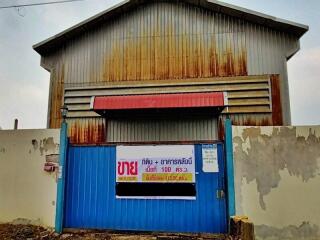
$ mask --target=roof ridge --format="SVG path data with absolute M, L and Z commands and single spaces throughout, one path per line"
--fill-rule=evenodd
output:
M 71 37 L 83 31 L 88 27 L 102 20 L 115 15 L 132 8 L 141 4 L 153 2 L 159 2 L 163 1 L 168 2 L 178 2 L 182 1 L 191 4 L 199 6 L 213 11 L 220 12 L 235 17 L 241 18 L 247 21 L 254 22 L 282 31 L 291 33 L 299 38 L 307 32 L 309 28 L 309 26 L 282 19 L 252 10 L 219 1 L 215 0 L 177 0 L 173 1 L 163 0 L 125 0 L 89 18 L 49 38 L 34 45 L 32 48 L 40 54 L 43 54 L 54 47 L 62 43 Z

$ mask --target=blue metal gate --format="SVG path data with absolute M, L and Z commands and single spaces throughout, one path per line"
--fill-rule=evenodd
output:
M 116 147 L 104 146 L 99 146 L 95 147 L 89 146 L 70 146 L 68 154 L 66 184 L 66 196 L 64 220 L 64 227 L 69 228 L 85 228 L 119 230 L 153 231 L 207 233 L 225 233 L 227 229 L 226 204 L 225 198 L 220 198 L 217 193 L 219 190 L 224 189 L 224 157 L 223 144 L 218 144 L 218 151 L 219 173 L 204 173 L 202 170 L 202 145 L 195 145 L 196 165 L 196 200 L 170 200 L 122 199 L 116 199 L 115 187 L 116 181 L 115 171 L 116 163 Z

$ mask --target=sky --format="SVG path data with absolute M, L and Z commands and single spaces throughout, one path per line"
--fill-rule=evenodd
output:
M 0 128 L 9 129 L 13 128 L 15 118 L 19 118 L 19 128 L 29 129 L 40 128 L 46 128 L 50 73 L 40 67 L 40 56 L 32 49 L 33 45 L 66 29 L 120 2 L 119 0 L 86 0 L 84 1 L 53 5 L 26 7 L 18 9 L 0 9 Z M 288 63 L 288 71 L 290 91 L 292 125 L 320 125 L 320 74 L 320 0 L 223 0 L 225 2 L 281 18 L 309 25 L 310 30 L 301 40 L 301 49 Z M 38 2 L 42 2 L 47 0 L 0 0 L 0 6 Z

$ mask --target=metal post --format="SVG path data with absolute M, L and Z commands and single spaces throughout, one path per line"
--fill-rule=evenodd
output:
M 62 233 L 63 228 L 64 208 L 64 202 L 65 182 L 65 178 L 66 172 L 65 168 L 66 164 L 67 154 L 68 141 L 67 136 L 67 128 L 68 128 L 67 124 L 64 120 L 61 126 L 60 137 L 60 148 L 59 167 L 58 178 L 57 187 L 57 191 L 56 210 L 55 227 L 55 231 L 58 233 Z
M 236 212 L 235 203 L 235 197 L 234 176 L 234 170 L 233 153 L 232 132 L 232 123 L 230 119 L 226 119 L 225 122 L 225 135 L 226 155 L 226 159 L 227 179 L 227 191 L 228 209 L 228 213 L 229 217 L 234 216 L 235 216 Z
M 14 122 L 14 130 L 17 130 L 18 128 L 18 119 L 15 119 Z

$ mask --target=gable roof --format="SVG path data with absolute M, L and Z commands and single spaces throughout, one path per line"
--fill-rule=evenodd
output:
M 181 0 L 190 4 L 235 17 L 272 28 L 281 31 L 290 33 L 300 38 L 309 30 L 308 26 L 301 24 L 281 19 L 268 15 L 244 8 L 225 3 L 215 0 Z M 158 0 L 126 0 L 124 1 L 73 26 L 33 46 L 33 49 L 42 55 L 73 37 L 81 33 L 87 29 L 93 27 L 100 22 L 111 18 L 121 13 L 125 12 L 142 4 L 145 3 Z

